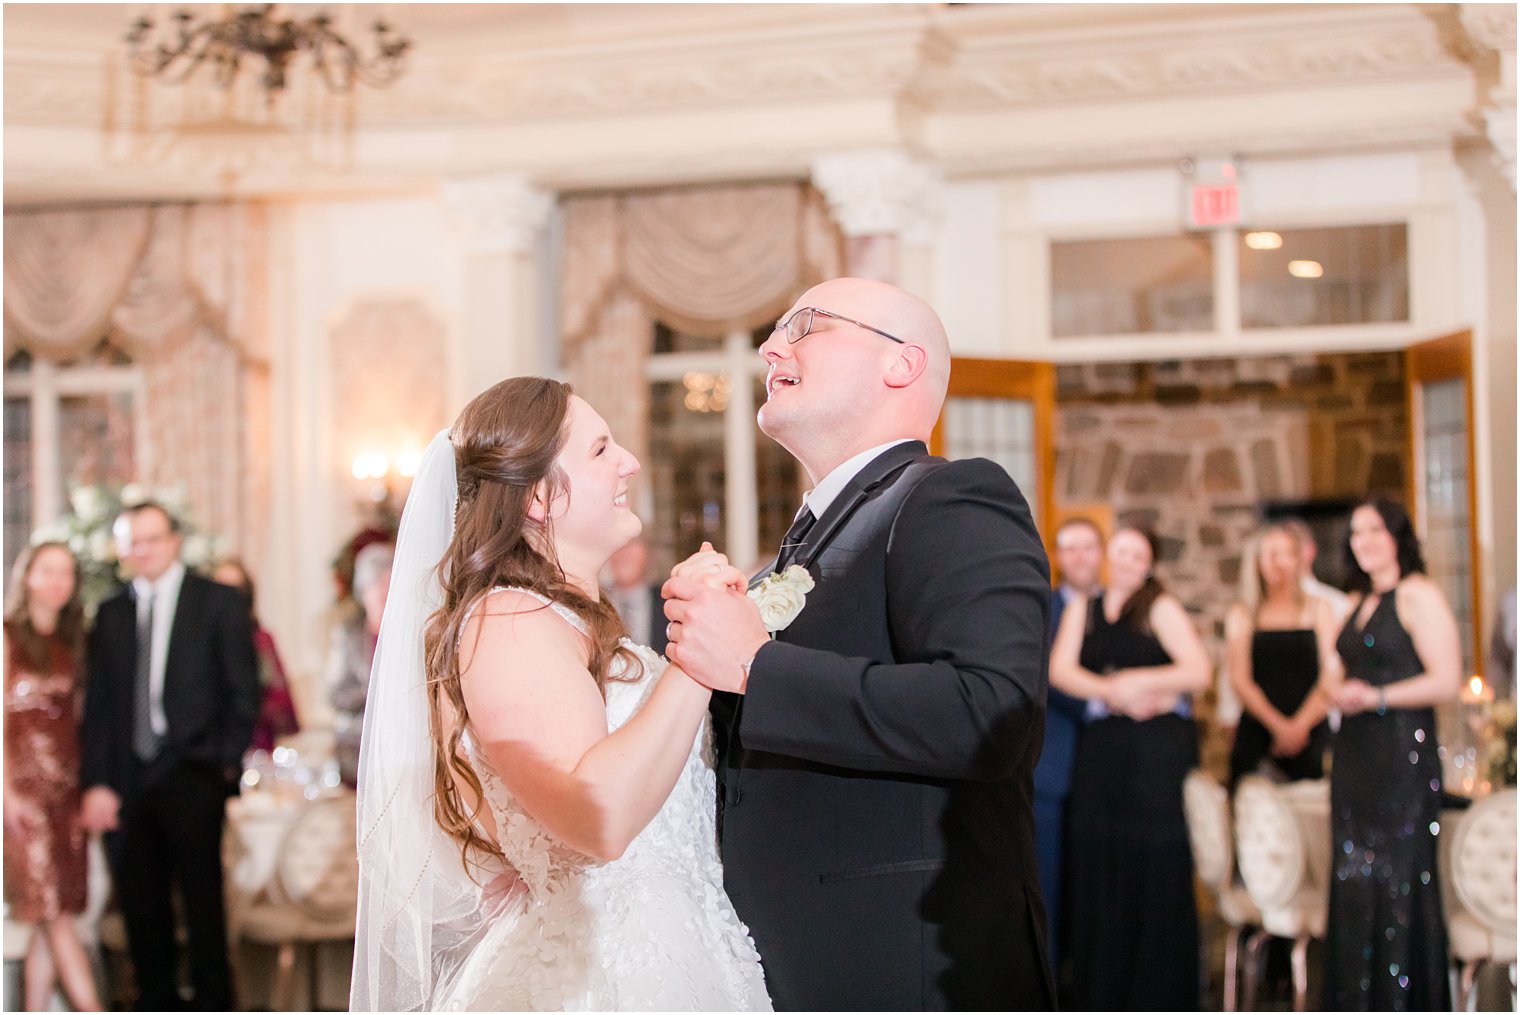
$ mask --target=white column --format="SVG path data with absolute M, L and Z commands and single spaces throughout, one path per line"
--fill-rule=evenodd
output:
M 905 279 L 905 268 L 912 274 L 923 274 L 926 259 L 907 255 L 907 248 L 919 249 L 928 245 L 939 215 L 939 175 L 935 169 L 897 149 L 877 150 L 824 155 L 815 159 L 811 168 L 812 181 L 824 195 L 847 240 L 847 269 L 850 274 L 923 289 L 928 279 Z
M 753 376 L 757 359 L 749 333 L 741 328 L 728 332 L 724 342 L 725 371 L 729 380 L 729 396 L 724 419 L 725 446 L 726 554 L 739 568 L 747 568 L 758 556 L 758 524 L 756 466 L 756 442 Z
M 537 278 L 537 247 L 554 202 L 553 195 L 531 185 L 523 176 L 511 174 L 445 180 L 441 195 L 462 239 L 466 265 L 460 347 L 454 366 L 453 403 L 457 408 L 491 385 L 510 376 L 547 373 L 554 365 L 544 361 L 536 334 L 541 287 Z
M 1494 72 L 1479 80 L 1479 113 L 1485 125 L 1485 132 L 1493 148 L 1493 160 L 1510 184 L 1512 192 L 1516 186 L 1516 7 L 1511 4 L 1462 3 L 1459 7 L 1460 21 L 1479 56 L 1488 51 L 1495 57 Z M 1474 60 L 1475 69 L 1481 66 Z

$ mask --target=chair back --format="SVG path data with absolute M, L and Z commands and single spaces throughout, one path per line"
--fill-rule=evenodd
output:
M 1218 892 L 1233 877 L 1232 824 L 1228 792 L 1213 776 L 1201 769 L 1194 769 L 1185 777 L 1183 789 L 1185 817 L 1196 872 L 1205 885 Z
M 356 912 L 358 889 L 355 801 L 351 792 L 312 801 L 294 821 L 284 840 L 279 861 L 278 874 L 281 890 L 288 900 L 309 917 L 321 921 L 336 921 Z
M 1516 790 L 1511 788 L 1493 794 L 1474 803 L 1457 823 L 1451 848 L 1451 873 L 1455 894 L 1462 905 L 1495 934 L 1514 935 L 1517 914 L 1516 899 L 1517 860 L 1516 827 L 1517 814 Z
M 1252 899 L 1264 910 L 1288 905 L 1303 883 L 1307 865 L 1307 857 L 1297 818 L 1274 784 L 1259 776 L 1245 776 L 1238 782 L 1235 798 L 1235 822 L 1239 863 L 1242 879 Z

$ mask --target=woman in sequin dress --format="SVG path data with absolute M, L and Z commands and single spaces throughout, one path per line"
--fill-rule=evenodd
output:
M 72 919 L 86 906 L 86 837 L 79 823 L 78 748 L 78 665 L 83 624 L 77 560 L 63 543 L 44 543 L 24 551 L 17 560 L 5 618 L 5 656 L 4 885 L 12 919 L 33 925 L 24 967 L 26 1010 L 47 1010 L 55 983 L 60 981 L 74 1009 L 98 1012 L 100 1005 L 89 962 Z
M 1461 651 L 1456 621 L 1440 589 L 1425 576 L 1421 550 L 1406 511 L 1394 501 L 1374 497 L 1352 512 L 1348 561 L 1352 591 L 1359 594 L 1336 644 L 1337 658 L 1326 661 L 1325 689 L 1344 717 L 1334 743 L 1331 783 L 1333 869 L 1326 948 L 1325 1005 L 1332 1010 L 1450 1010 L 1446 941 L 1437 864 L 1441 779 L 1433 706 L 1456 696 L 1460 683 Z

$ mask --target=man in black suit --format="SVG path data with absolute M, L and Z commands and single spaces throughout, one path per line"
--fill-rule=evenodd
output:
M 1041 748 L 1047 684 L 1049 568 L 1025 498 L 1001 467 L 982 459 L 948 462 L 927 454 L 926 443 L 943 404 L 949 376 L 949 345 L 938 317 L 925 303 L 895 287 L 861 279 L 838 279 L 812 288 L 798 300 L 760 349 L 770 368 L 759 426 L 797 457 L 815 484 L 773 568 L 804 567 L 815 583 L 799 612 L 769 638 L 754 601 L 679 569 L 665 585 L 673 661 L 722 693 L 713 695 L 720 754 L 721 845 L 727 891 L 755 939 L 777 1009 L 1029 1009 L 1055 1006 L 1034 848 L 1032 772 Z
M 150 503 L 126 510 L 115 527 L 122 558 L 135 576 L 131 584 L 101 604 L 88 644 L 86 693 L 81 730 L 82 819 L 88 830 L 107 833 L 107 849 L 126 926 L 141 1010 L 172 1010 L 183 1006 L 177 990 L 179 964 L 170 888 L 177 884 L 185 918 L 195 1008 L 230 1011 L 233 1004 L 224 912 L 221 846 L 226 797 L 237 792 L 242 754 L 250 740 L 260 701 L 249 613 L 235 590 L 187 572 L 179 557 L 181 539 L 177 523 L 163 506 Z

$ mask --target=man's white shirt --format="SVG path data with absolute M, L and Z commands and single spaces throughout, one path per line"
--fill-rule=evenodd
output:
M 150 723 L 155 734 L 161 738 L 168 733 L 167 719 L 163 709 L 163 693 L 168 645 L 179 594 L 186 570 L 182 562 L 176 561 L 154 582 L 142 577 L 134 578 L 132 584 L 137 604 L 137 625 L 140 632 L 148 610 L 150 594 L 153 613 L 153 629 L 151 633 L 150 676 Z

